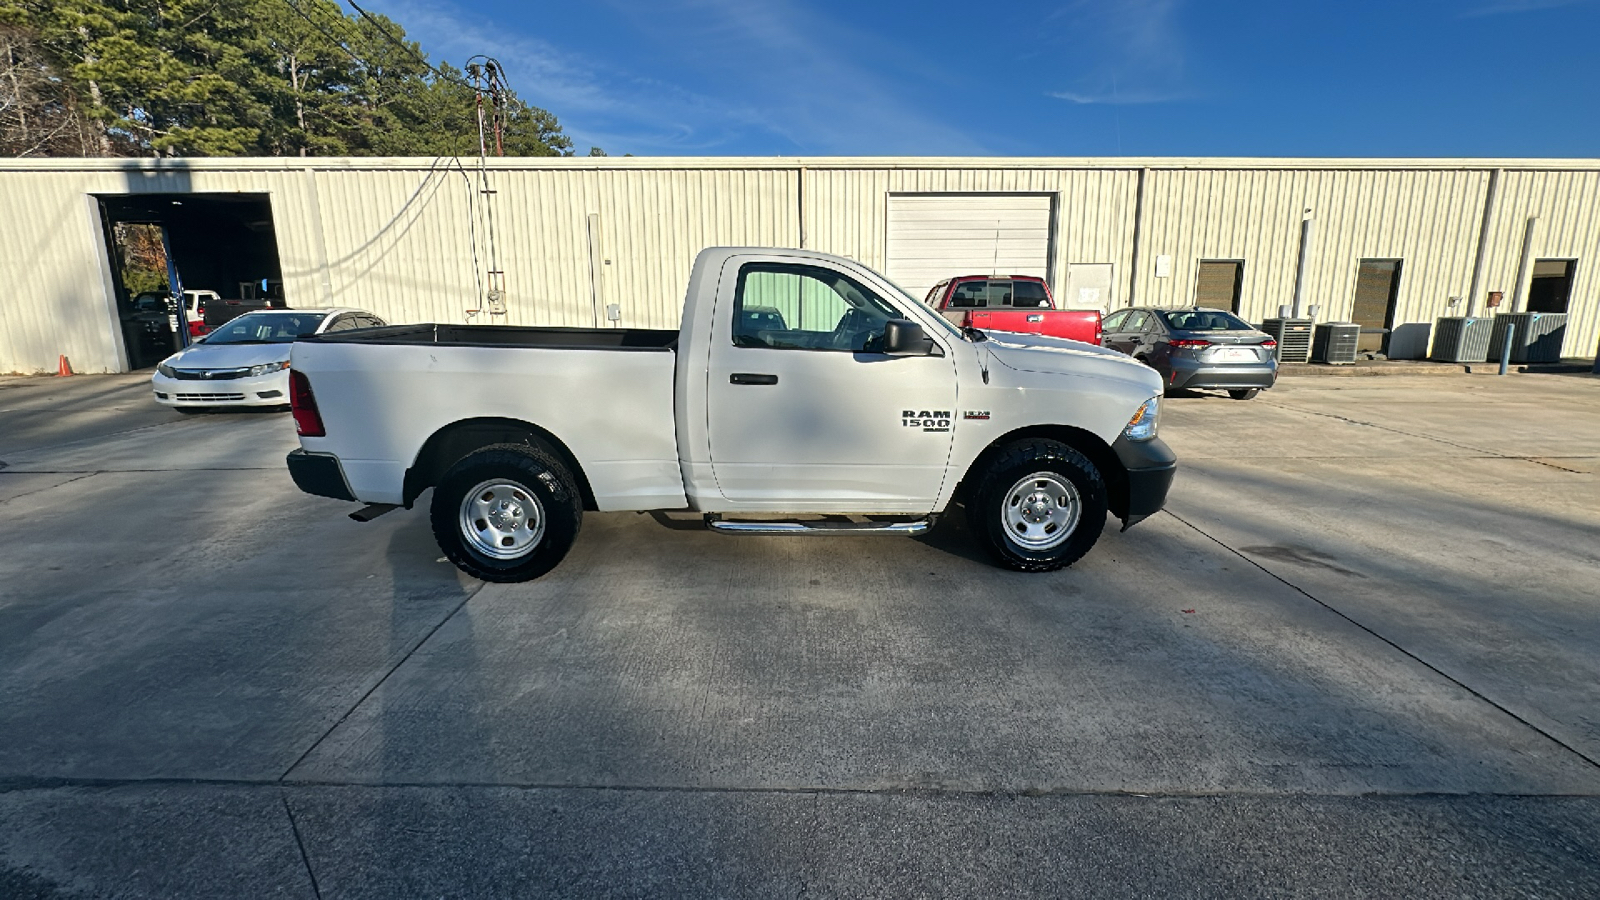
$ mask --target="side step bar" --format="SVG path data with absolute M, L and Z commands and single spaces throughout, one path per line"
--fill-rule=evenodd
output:
M 799 522 L 767 521 L 729 521 L 706 516 L 706 527 L 720 533 L 750 535 L 803 535 L 854 534 L 886 534 L 908 536 L 916 536 L 926 533 L 932 526 L 932 521 L 928 519 L 898 522 L 878 522 L 864 523 L 831 521 Z

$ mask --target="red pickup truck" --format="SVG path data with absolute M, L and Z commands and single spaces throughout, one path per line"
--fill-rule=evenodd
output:
M 1036 334 L 1069 339 L 1100 345 L 1102 340 L 1101 313 L 1097 310 L 1065 310 L 1057 308 L 1043 279 L 1027 276 L 972 275 L 960 276 L 942 281 L 931 289 L 925 302 L 955 324 L 987 330 Z

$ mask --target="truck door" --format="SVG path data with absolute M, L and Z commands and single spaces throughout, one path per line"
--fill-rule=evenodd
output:
M 941 343 L 939 356 L 891 357 L 877 350 L 887 320 L 910 317 L 897 306 L 850 275 L 824 265 L 743 257 L 731 260 L 720 278 L 707 375 L 708 436 L 713 475 L 721 494 L 739 510 L 788 512 L 928 512 L 942 487 L 956 420 L 957 381 L 952 354 Z M 937 344 L 947 336 L 942 331 L 933 335 Z

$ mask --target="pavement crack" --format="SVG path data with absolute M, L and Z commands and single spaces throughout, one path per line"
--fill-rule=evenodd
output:
M 1415 653 L 1283 577 L 1240 550 L 1233 547 L 1168 509 L 1163 512 L 1240 559 L 1410 659 L 1582 760 L 1593 768 L 1600 769 L 1600 761 L 1564 741 Z
M 1421 439 L 1497 458 L 1521 458 L 1428 435 L 1411 432 L 1385 425 L 1350 418 L 1339 414 L 1322 412 L 1276 403 L 1257 401 L 1264 405 L 1279 409 L 1340 421 L 1357 426 L 1370 427 L 1395 434 Z
M 98 471 L 90 471 L 79 474 L 75 477 L 68 480 L 22 493 L 0 500 L 0 505 L 25 497 L 57 488 L 100 474 Z M 69 474 L 67 473 L 46 473 L 50 474 Z M 33 473 L 15 473 L 19 474 L 35 474 Z
M 322 900 L 322 894 L 304 842 L 287 797 L 283 796 L 281 800 L 305 869 L 311 884 L 314 895 L 318 900 Z
M 403 665 L 410 659 L 413 654 L 447 623 L 452 619 L 486 586 L 487 582 L 479 582 L 478 586 L 470 592 L 437 623 L 418 640 L 366 691 L 314 742 L 291 764 L 277 780 L 281 784 L 302 763 Z

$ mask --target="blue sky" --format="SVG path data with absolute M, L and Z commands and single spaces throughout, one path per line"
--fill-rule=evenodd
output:
M 1596 157 L 1600 150 L 1600 0 L 1490 0 L 1318 3 L 1170 0 L 1076 0 L 1067 3 L 839 2 L 832 0 L 598 0 L 559 4 L 488 0 L 371 0 L 362 6 L 392 16 L 434 58 L 457 63 L 480 51 L 501 59 L 521 96 L 554 112 L 580 147 L 640 155 L 1449 156 Z

